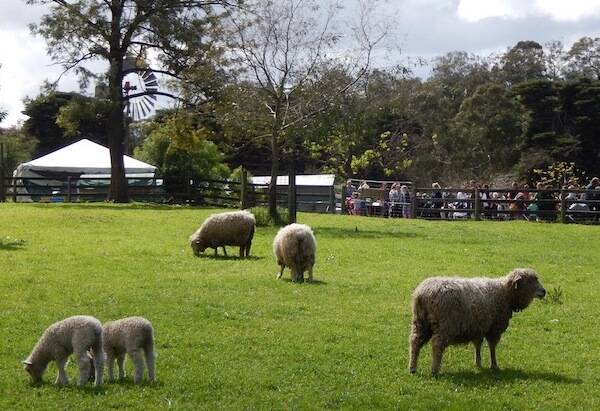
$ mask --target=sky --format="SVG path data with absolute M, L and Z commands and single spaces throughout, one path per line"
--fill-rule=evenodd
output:
M 392 53 L 386 57 L 385 65 L 403 64 L 408 57 L 420 57 L 428 59 L 454 51 L 461 50 L 486 56 L 493 52 L 502 51 L 522 40 L 533 40 L 543 44 L 552 40 L 561 40 L 567 47 L 583 36 L 600 37 L 600 0 L 383 0 L 381 7 L 385 10 L 384 14 L 393 21 L 394 32 Z M 22 0 L 0 0 L 0 110 L 8 112 L 8 116 L 1 124 L 4 128 L 23 122 L 23 99 L 36 96 L 45 80 L 56 81 L 62 73 L 61 67 L 54 64 L 47 54 L 44 40 L 30 35 L 28 24 L 37 22 L 46 10 L 43 6 L 29 6 Z M 78 91 L 76 76 L 67 74 L 60 79 L 59 89 L 65 91 Z M 96 62 L 91 69 L 102 70 L 104 66 Z M 426 69 L 421 69 L 418 74 L 426 77 Z

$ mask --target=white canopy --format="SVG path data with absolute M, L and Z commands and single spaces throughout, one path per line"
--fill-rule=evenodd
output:
M 26 177 L 31 174 L 27 172 L 40 172 L 45 173 L 49 172 L 83 174 L 111 174 L 111 169 L 110 152 L 108 148 L 86 139 L 82 139 L 70 145 L 46 155 L 28 162 L 20 164 L 14 174 L 15 177 Z M 130 157 L 125 155 L 123 157 L 126 174 L 138 174 L 155 173 L 156 167 Z

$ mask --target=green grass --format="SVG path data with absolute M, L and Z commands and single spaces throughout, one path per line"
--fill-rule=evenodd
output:
M 459 410 L 600 409 L 598 345 L 600 338 L 599 270 L 600 236 L 599 227 L 519 222 L 437 222 L 300 214 L 299 221 L 311 225 L 319 242 L 314 285 L 275 280 L 277 270 L 270 245 L 277 229 L 258 227 L 250 259 L 193 257 L 186 239 L 212 210 L 166 207 L 99 205 L 0 205 L 0 409 L 234 409 L 454 409 Z M 499 276 L 520 265 L 536 268 L 547 290 L 560 290 L 559 301 L 542 303 L 536 300 L 526 311 L 515 315 L 498 348 L 499 373 L 474 368 L 470 346 L 454 346 L 446 352 L 440 377 L 430 377 L 430 345 L 425 346 L 416 376 L 407 373 L 407 340 L 409 331 L 411 290 L 428 275 Z M 31 386 L 21 364 L 44 329 L 53 322 L 74 314 L 91 314 L 103 321 L 142 314 L 154 323 L 157 348 L 157 384 L 134 386 L 130 380 L 105 385 L 101 390 L 75 387 L 76 365 L 67 367 L 72 385 L 61 389 L 53 385 L 56 369 L 51 364 L 40 387 Z M 484 365 L 489 365 L 488 350 L 484 348 Z

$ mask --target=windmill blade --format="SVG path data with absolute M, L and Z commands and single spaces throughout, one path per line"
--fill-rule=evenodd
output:
M 142 75 L 143 79 L 146 81 L 152 81 L 157 79 L 157 78 L 154 72 L 150 70 L 146 70 Z
M 143 101 L 141 101 L 140 104 L 141 113 L 141 117 L 139 118 L 142 118 L 146 116 L 146 112 L 145 108 L 143 104 Z
M 145 96 L 144 99 L 145 103 L 149 105 L 151 107 L 153 107 L 155 103 L 155 99 L 149 98 L 152 96 Z

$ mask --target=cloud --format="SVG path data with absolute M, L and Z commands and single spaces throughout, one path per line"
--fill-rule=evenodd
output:
M 484 19 L 491 18 L 500 18 L 512 20 L 533 17 L 548 17 L 554 21 L 563 22 L 573 22 L 589 18 L 595 18 L 600 16 L 600 0 L 484 0 L 460 0 L 457 9 L 457 14 L 459 18 L 468 22 L 477 22 Z

